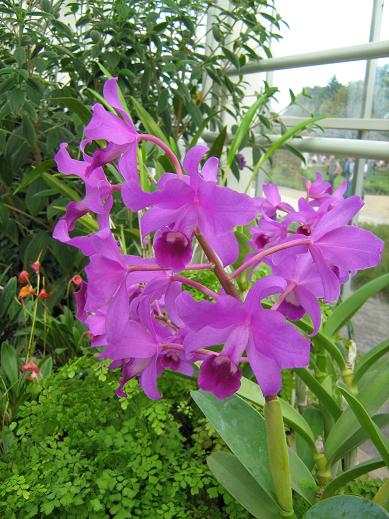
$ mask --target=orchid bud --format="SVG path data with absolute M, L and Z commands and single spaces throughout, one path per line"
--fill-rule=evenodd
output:
M 50 296 L 44 288 L 42 288 L 39 293 L 38 298 L 38 299 L 43 300 L 45 300 L 49 298 Z
M 77 287 L 81 285 L 83 281 L 82 277 L 78 274 L 71 278 L 71 282 Z
M 30 276 L 28 272 L 25 270 L 23 270 L 19 273 L 18 278 L 19 283 L 23 284 L 27 284 L 29 281 Z
M 34 272 L 38 273 L 40 269 L 41 265 L 42 264 L 38 261 L 34 261 L 36 262 L 31 263 L 31 267 Z

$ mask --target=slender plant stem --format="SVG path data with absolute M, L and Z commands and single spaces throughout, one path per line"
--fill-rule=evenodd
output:
M 164 349 L 175 350 L 180 352 L 184 351 L 184 347 L 182 344 L 172 343 L 164 343 L 160 345 Z M 201 348 L 196 350 L 195 350 L 191 353 L 195 353 L 208 356 L 219 356 L 220 354 L 221 353 L 215 351 L 206 349 L 205 348 Z M 239 359 L 239 363 L 243 362 L 248 363 L 249 361 L 247 357 L 242 357 Z
M 189 279 L 185 277 L 177 275 L 172 275 L 171 279 L 195 288 L 202 292 L 206 295 L 214 299 L 217 299 L 218 295 L 214 292 L 195 280 Z
M 198 241 L 209 261 L 214 265 L 214 271 L 226 293 L 240 300 L 241 299 L 238 291 L 232 280 L 230 278 L 225 271 L 221 262 L 213 248 L 198 229 L 195 234 Z
M 37 276 L 37 280 L 36 297 L 34 305 L 33 317 L 29 339 L 26 362 L 27 363 L 32 355 L 34 336 L 35 329 L 35 325 L 37 318 L 37 312 L 39 301 L 39 296 L 38 298 L 40 287 L 40 274 L 38 271 Z
M 144 265 L 140 264 L 138 265 L 132 265 L 127 268 L 127 272 L 132 273 L 130 272 L 143 271 L 153 271 L 170 272 L 173 270 L 170 268 L 164 268 L 154 264 L 146 264 Z M 190 264 L 184 267 L 184 271 L 210 270 L 214 269 L 212 264 L 196 264 L 190 265 Z
M 250 267 L 254 266 L 267 256 L 275 253 L 295 246 L 302 245 L 306 245 L 307 247 L 311 244 L 310 240 L 301 238 L 270 247 L 258 253 L 242 264 L 239 268 L 235 270 L 231 277 L 233 279 L 237 277 L 245 270 Z
M 177 173 L 178 177 L 183 177 L 183 172 L 180 163 L 178 159 L 171 149 L 160 139 L 153 135 L 147 134 L 140 134 L 138 137 L 138 141 L 146 141 L 151 142 L 158 146 L 158 147 L 164 151 L 171 161 Z

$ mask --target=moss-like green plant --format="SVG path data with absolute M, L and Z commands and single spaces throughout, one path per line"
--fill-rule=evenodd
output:
M 193 381 L 169 373 L 160 380 L 165 399 L 151 403 L 134 382 L 127 384 L 128 399 L 120 400 L 112 394 L 116 383 L 104 365 L 97 365 L 91 358 L 81 357 L 67 365 L 47 380 L 38 402 L 27 403 L 20 408 L 17 421 L 11 425 L 15 438 L 7 456 L 0 465 L 0 516 L 6 518 L 34 518 L 38 517 L 73 518 L 112 518 L 119 519 L 140 517 L 144 519 L 165 518 L 245 518 L 249 515 L 215 482 L 205 463 L 206 454 L 218 445 L 204 418 L 188 397 Z

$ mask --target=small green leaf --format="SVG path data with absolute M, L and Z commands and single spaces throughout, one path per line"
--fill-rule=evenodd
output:
M 317 503 L 304 515 L 303 519 L 388 519 L 388 514 L 383 508 L 357 496 L 344 496 L 338 496 L 323 500 Z
M 14 195 L 27 187 L 38 178 L 40 177 L 43 172 L 46 172 L 55 167 L 55 160 L 47 160 L 36 166 L 24 176 L 18 186 L 14 192 Z
M 80 119 L 84 124 L 88 123 L 91 117 L 91 112 L 82 102 L 75 98 L 67 97 L 58 97 L 56 98 L 49 98 L 48 101 L 62 105 L 66 106 L 70 111 L 76 113 Z
M 334 335 L 361 307 L 369 298 L 377 293 L 387 286 L 389 285 L 389 273 L 381 276 L 367 283 L 354 292 L 350 297 L 337 306 L 323 328 L 325 333 L 330 336 Z
M 366 432 L 373 443 L 384 460 L 387 466 L 389 466 L 389 448 L 388 443 L 381 432 L 372 420 L 363 405 L 346 387 L 338 386 L 341 392 L 347 401 L 362 427 Z
M 234 158 L 240 147 L 244 139 L 249 131 L 251 124 L 255 116 L 258 111 L 268 100 L 276 91 L 278 89 L 271 88 L 258 98 L 252 106 L 248 110 L 244 116 L 237 130 L 234 135 L 229 149 L 227 154 L 226 165 L 226 169 L 223 178 L 223 183 L 225 183 L 227 179 L 227 176 L 233 162 Z
M 257 519 L 278 519 L 280 516 L 280 511 L 277 505 L 269 498 L 267 494 L 253 477 L 249 473 L 234 455 L 224 452 L 216 452 L 207 457 L 207 462 L 210 469 L 219 483 L 245 508 Z
M 63 182 L 61 178 L 55 175 L 50 174 L 43 172 L 42 177 L 49 186 L 56 188 L 58 192 L 64 195 L 71 200 L 78 201 L 80 198 L 78 194 L 74 189 L 70 187 L 64 182 Z

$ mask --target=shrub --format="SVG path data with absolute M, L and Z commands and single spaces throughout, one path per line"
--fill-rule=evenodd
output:
M 95 364 L 90 358 L 82 357 L 68 364 L 46 382 L 38 402 L 30 402 L 20 408 L 18 420 L 11 427 L 15 434 L 14 443 L 0 469 L 0 511 L 5 518 L 53 517 L 58 518 L 127 518 L 139 517 L 143 519 L 166 518 L 245 518 L 249 515 L 216 484 L 205 463 L 206 452 L 214 448 L 217 443 L 200 413 L 190 402 L 189 392 L 194 381 L 169 373 L 160 380 L 165 399 L 154 403 L 147 399 L 134 381 L 127 385 L 128 399 L 120 400 L 113 396 L 112 386 L 117 385 L 105 366 Z

